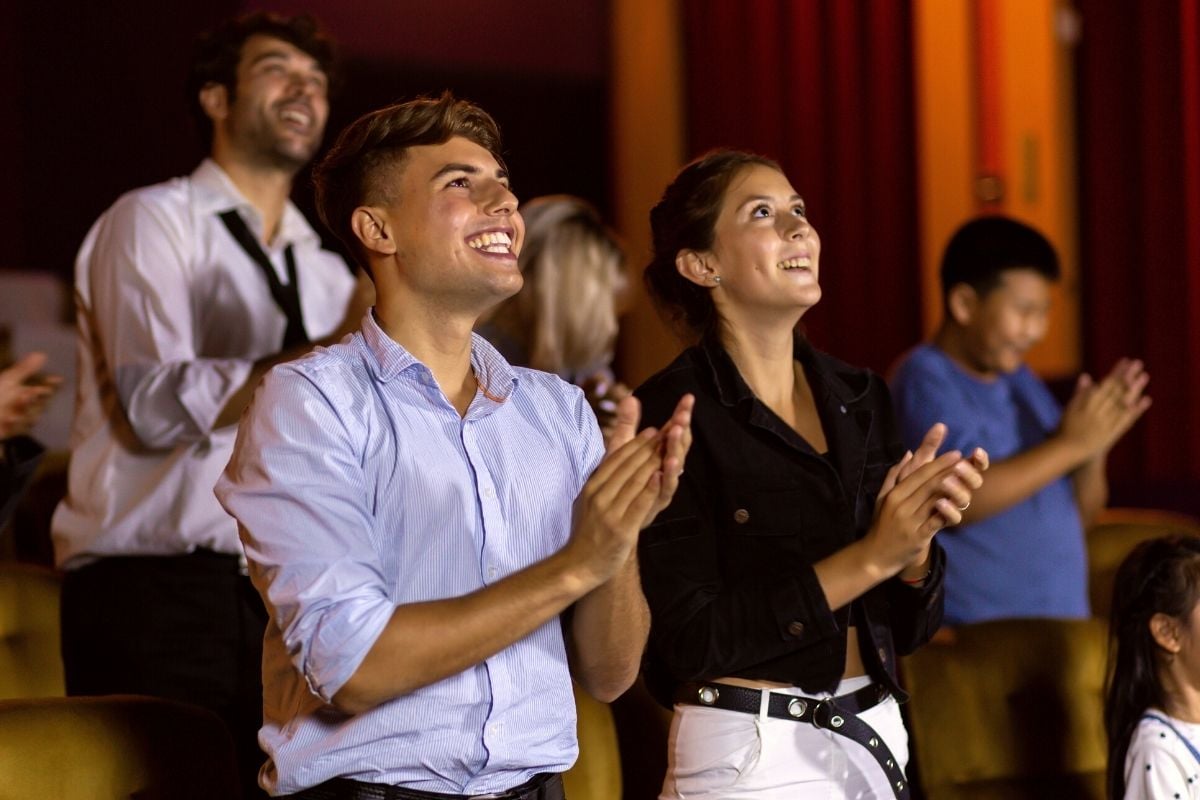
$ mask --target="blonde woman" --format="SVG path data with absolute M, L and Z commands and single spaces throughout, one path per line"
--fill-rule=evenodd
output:
M 491 341 L 510 363 L 551 372 L 584 388 L 606 435 L 616 402 L 630 391 L 623 385 L 615 382 L 611 367 L 618 328 L 618 298 L 626 287 L 623 252 L 615 234 L 604 225 L 595 209 L 583 199 L 567 195 L 553 195 L 533 199 L 520 208 L 528 229 L 519 262 L 525 280 L 522 290 L 504 303 L 480 328 L 480 333 Z

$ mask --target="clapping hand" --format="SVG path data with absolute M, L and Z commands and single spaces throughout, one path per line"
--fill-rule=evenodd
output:
M 45 365 L 46 355 L 34 351 L 0 372 L 0 438 L 7 438 L 26 433 L 35 423 L 50 398 L 57 390 L 61 382 L 61 377 L 41 375 L 38 371 Z

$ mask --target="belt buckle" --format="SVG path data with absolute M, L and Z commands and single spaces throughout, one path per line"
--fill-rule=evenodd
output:
M 817 701 L 813 707 L 812 720 L 815 727 L 824 728 L 840 729 L 845 723 L 845 719 L 840 712 L 839 708 L 832 702 L 832 698 L 824 698 Z M 828 716 L 828 721 L 823 720 L 823 713 Z

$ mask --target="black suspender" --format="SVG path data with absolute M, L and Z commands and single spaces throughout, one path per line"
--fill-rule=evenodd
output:
M 267 281 L 273 298 L 288 320 L 281 349 L 307 344 L 310 340 L 304 326 L 300 304 L 298 279 L 292 247 L 290 243 L 285 250 L 285 257 L 289 284 L 285 286 L 279 280 L 273 265 L 255 237 L 236 210 L 230 210 L 219 214 L 220 218 L 230 233 L 246 253 L 261 269 Z

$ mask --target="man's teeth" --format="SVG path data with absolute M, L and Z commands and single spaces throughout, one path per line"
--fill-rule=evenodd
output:
M 303 112 L 292 109 L 282 111 L 281 116 L 283 120 L 297 123 L 306 127 L 311 121 L 311 117 Z
M 468 247 L 490 253 L 506 253 L 510 252 L 512 242 L 511 238 L 507 233 L 501 232 L 495 232 L 491 233 L 486 233 L 472 238 L 467 241 Z
M 779 263 L 780 268 L 787 270 L 800 268 L 807 269 L 811 268 L 811 259 L 807 256 L 800 256 L 783 261 Z

